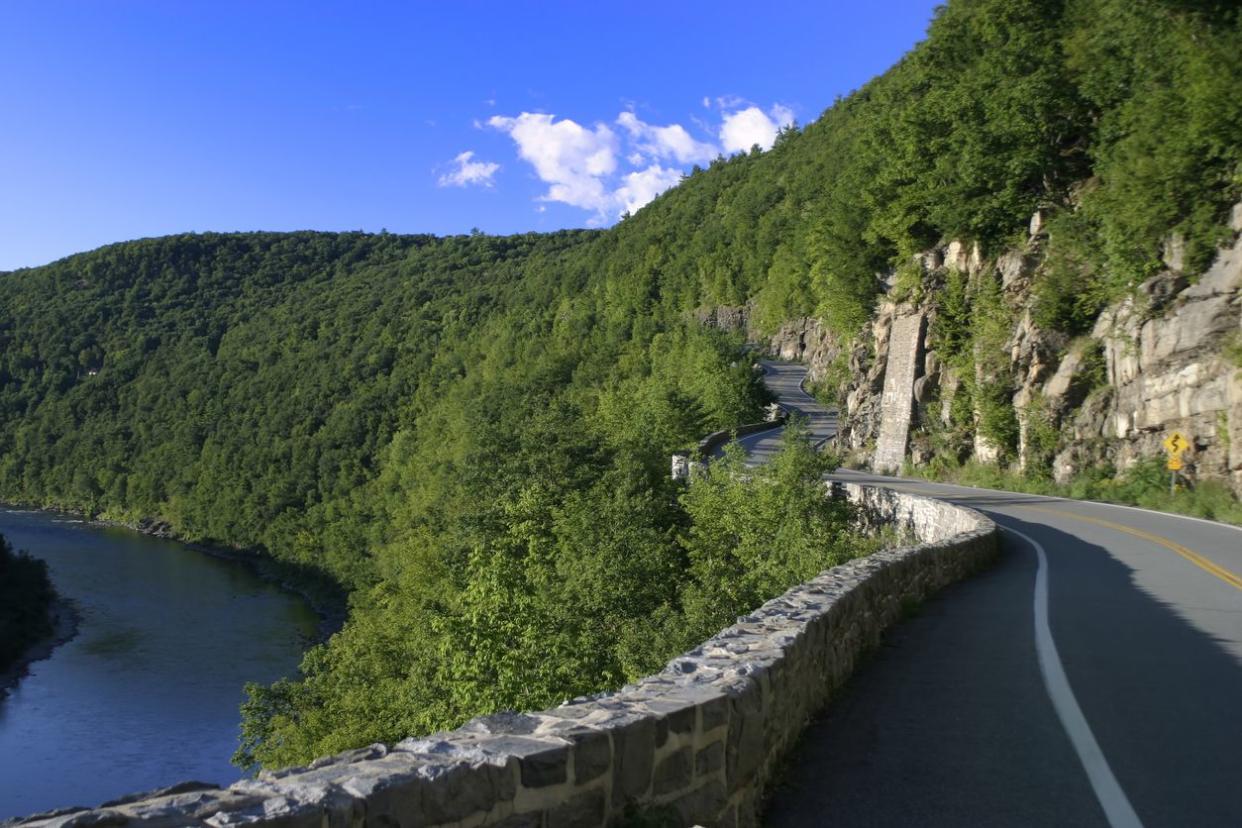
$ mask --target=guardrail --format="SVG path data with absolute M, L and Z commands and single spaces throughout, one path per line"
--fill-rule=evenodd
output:
M 152 826 L 435 826 L 440 825 L 571 826 L 616 824 L 637 812 L 679 823 L 729 826 L 754 824 L 772 768 L 796 740 L 808 719 L 824 706 L 885 628 L 901 618 L 903 608 L 977 569 L 996 553 L 998 532 L 990 520 L 968 508 L 885 489 L 833 483 L 832 495 L 857 501 L 873 521 L 895 523 L 911 532 L 918 543 L 869 555 L 834 568 L 772 600 L 691 651 L 672 660 L 663 671 L 613 692 L 577 699 L 550 710 L 482 716 L 451 732 L 364 748 L 321 759 L 307 767 L 265 773 L 223 789 L 193 783 L 122 800 L 94 809 L 70 809 L 17 822 L 29 826 L 143 825 Z
M 779 416 L 773 420 L 740 425 L 732 429 L 728 429 L 712 432 L 698 442 L 697 447 L 698 458 L 701 460 L 709 458 L 718 448 L 732 440 L 774 429 L 783 426 L 788 419 L 788 411 L 781 405 Z

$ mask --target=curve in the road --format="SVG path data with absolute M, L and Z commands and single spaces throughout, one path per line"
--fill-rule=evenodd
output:
M 1141 825 L 1128 798 L 1122 790 L 1087 721 L 1068 681 L 1048 622 L 1048 568 L 1046 551 L 1040 542 L 1012 528 L 1005 530 L 1022 539 L 1036 551 L 1038 561 L 1035 582 L 1033 607 L 1036 649 L 1045 688 L 1067 735 L 1085 771 L 1097 799 L 1104 811 L 1109 824 L 1115 828 L 1136 828 Z
M 763 359 L 760 363 L 764 372 L 764 383 L 790 415 L 801 419 L 805 422 L 812 441 L 819 443 L 836 434 L 838 421 L 837 412 L 823 405 L 804 390 L 803 384 L 806 374 L 805 366 Z M 770 459 L 779 449 L 783 430 L 777 428 L 740 438 L 737 442 L 746 450 L 748 465 L 759 465 Z M 723 447 L 714 454 L 719 455 Z
M 1222 524 L 1126 507 L 840 471 L 834 477 L 938 497 L 980 510 L 1016 536 L 993 569 L 945 591 L 891 633 L 872 662 L 854 677 L 823 719 L 810 726 L 772 800 L 767 819 L 770 825 L 1170 825 L 1242 826 L 1242 715 L 1242 531 Z M 764 379 L 785 405 L 806 415 L 816 440 L 835 433 L 836 417 L 802 391 L 803 366 L 769 362 Z M 765 432 L 742 441 L 757 463 L 779 445 L 780 432 Z

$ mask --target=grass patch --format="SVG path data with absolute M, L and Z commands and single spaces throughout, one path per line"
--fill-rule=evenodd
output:
M 969 486 L 1137 506 L 1158 511 L 1199 517 L 1242 526 L 1242 504 L 1225 483 L 1213 480 L 1199 481 L 1193 489 L 1180 488 L 1170 495 L 1168 477 L 1163 458 L 1147 458 L 1119 474 L 1109 468 L 1078 476 L 1068 483 L 1060 484 L 1048 479 L 1030 477 L 1009 469 L 973 462 L 956 465 L 943 461 L 920 468 L 907 464 L 904 473 L 908 476 Z

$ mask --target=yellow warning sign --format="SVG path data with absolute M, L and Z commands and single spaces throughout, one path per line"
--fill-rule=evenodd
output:
M 1171 471 L 1180 471 L 1183 467 L 1183 462 L 1179 456 L 1171 455 L 1167 461 L 1167 469 Z
M 1173 432 L 1163 441 L 1163 445 L 1172 458 L 1178 456 L 1191 448 L 1191 445 L 1187 438 L 1179 432 Z M 1169 469 L 1173 469 L 1172 464 Z

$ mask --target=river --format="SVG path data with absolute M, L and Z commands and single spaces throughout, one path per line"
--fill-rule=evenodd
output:
M 82 619 L 76 636 L 30 670 L 0 703 L 0 819 L 69 805 L 95 805 L 112 798 L 188 780 L 226 784 L 241 776 L 229 760 L 237 745 L 244 683 L 251 681 L 267 683 L 295 673 L 303 651 L 315 637 L 317 618 L 305 601 L 259 578 L 241 563 L 212 557 L 179 544 L 120 528 L 100 527 L 63 514 L 0 508 L 0 530 L 14 546 L 46 561 L 58 594 L 75 602 Z

